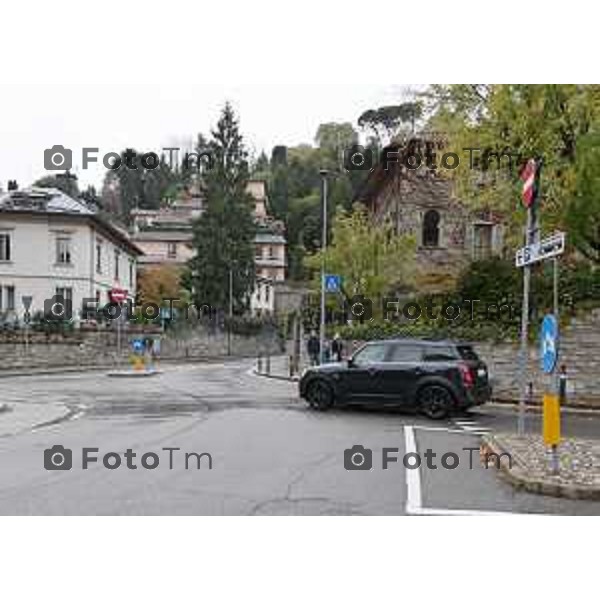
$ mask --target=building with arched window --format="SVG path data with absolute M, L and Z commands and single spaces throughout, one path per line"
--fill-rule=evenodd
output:
M 503 253 L 503 219 L 499 213 L 489 210 L 474 211 L 465 206 L 455 195 L 452 182 L 424 165 L 418 169 L 408 169 L 399 162 L 385 165 L 381 162 L 369 174 L 358 199 L 368 206 L 376 224 L 390 219 L 398 235 L 409 234 L 415 237 L 417 249 L 418 278 L 417 283 L 420 290 L 440 291 L 452 287 L 460 271 L 471 261 L 490 257 Z

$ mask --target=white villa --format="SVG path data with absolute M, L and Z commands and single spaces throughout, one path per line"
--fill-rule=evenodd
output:
M 134 298 L 136 289 L 136 262 L 142 252 L 130 239 L 127 233 L 101 217 L 95 210 L 55 189 L 30 188 L 11 191 L 0 196 L 0 318 L 23 317 L 25 310 L 22 297 L 32 297 L 31 315 L 44 310 L 44 301 L 58 295 L 72 302 L 74 320 L 78 319 L 84 299 L 92 299 L 102 304 L 109 302 L 109 291 L 114 288 L 127 290 L 128 297 Z

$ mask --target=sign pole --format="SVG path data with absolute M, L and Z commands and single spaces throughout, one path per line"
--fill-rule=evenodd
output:
M 528 334 L 530 283 L 531 275 L 531 266 L 527 265 L 523 267 L 523 295 L 522 308 L 521 331 L 520 359 L 521 363 L 520 368 L 520 383 L 521 393 L 519 399 L 518 426 L 518 435 L 524 435 L 525 431 L 525 415 L 528 381 Z M 526 240 L 526 245 L 530 243 L 532 236 L 533 216 L 531 206 L 527 209 Z
M 559 312 L 559 272 L 558 257 L 553 258 L 553 300 L 554 316 L 557 322 L 560 329 Z M 560 407 L 560 371 L 555 365 L 554 381 L 554 390 L 558 406 L 557 410 L 558 426 L 559 433 L 561 428 L 560 418 L 561 414 Z M 559 474 L 559 466 L 558 447 L 556 443 L 551 445 L 551 470 L 553 474 Z M 559 346 L 561 337 L 557 337 L 556 344 L 556 353 L 558 357 L 560 352 Z

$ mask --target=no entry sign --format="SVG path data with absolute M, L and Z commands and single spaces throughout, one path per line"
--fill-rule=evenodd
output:
M 111 301 L 119 304 L 123 302 L 127 299 L 128 295 L 128 291 L 124 289 L 118 288 L 112 288 L 109 293 Z

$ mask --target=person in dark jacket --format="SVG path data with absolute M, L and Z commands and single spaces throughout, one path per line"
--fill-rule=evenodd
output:
M 333 360 L 340 363 L 343 359 L 344 348 L 343 347 L 343 343 L 339 334 L 340 333 L 336 333 L 333 340 L 331 344 L 331 352 Z
M 307 343 L 307 349 L 310 361 L 311 366 L 315 366 L 319 364 L 320 360 L 320 342 L 314 329 L 311 333 Z

